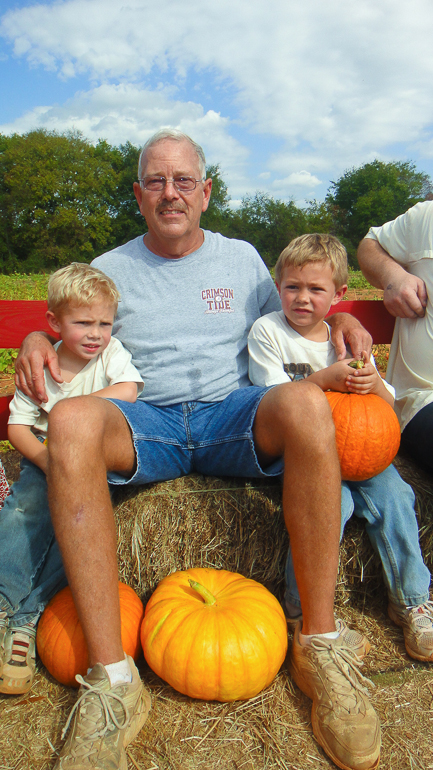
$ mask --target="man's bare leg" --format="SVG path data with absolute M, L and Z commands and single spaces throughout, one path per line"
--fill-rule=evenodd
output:
M 116 530 L 106 476 L 109 469 L 128 475 L 135 466 L 135 454 L 128 425 L 120 411 L 110 402 L 101 398 L 85 396 L 59 402 L 51 413 L 48 437 L 49 463 L 48 481 L 50 509 L 57 540 L 61 551 L 66 573 L 87 643 L 90 667 L 99 662 L 106 665 L 123 659 L 120 629 L 120 614 L 118 594 L 117 543 Z
M 333 607 L 339 553 L 341 481 L 339 462 L 335 442 L 335 432 L 329 405 L 321 390 L 314 385 L 304 381 L 278 386 L 267 393 L 260 403 L 254 424 L 254 437 L 259 461 L 265 466 L 278 457 L 284 456 L 283 510 L 286 524 L 290 537 L 295 573 L 301 600 L 304 634 L 326 633 L 335 630 Z
M 338 564 L 340 521 L 340 471 L 335 442 L 335 433 L 329 405 L 322 391 L 313 384 L 304 381 L 276 387 L 267 393 L 259 406 L 254 425 L 254 436 L 258 458 L 264 467 L 277 457 L 283 456 L 285 465 L 283 495 L 284 516 L 291 541 L 292 554 L 303 614 L 302 633 L 314 638 L 310 644 L 300 637 L 298 624 L 295 630 L 289 661 L 289 669 L 299 688 L 313 700 L 312 721 L 314 735 L 329 757 L 340 767 L 353 770 L 372 770 L 378 766 L 380 750 L 380 728 L 378 719 L 362 688 L 356 683 L 356 667 L 360 660 L 346 648 L 341 636 L 331 640 L 319 635 L 335 631 L 333 606 Z

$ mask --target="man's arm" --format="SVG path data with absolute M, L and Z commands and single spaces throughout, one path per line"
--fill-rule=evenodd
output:
M 384 250 L 377 240 L 370 238 L 364 238 L 359 245 L 357 256 L 362 271 L 367 280 L 374 286 L 384 291 L 384 303 L 388 311 L 393 315 L 399 317 L 414 318 L 424 316 L 427 299 L 427 294 L 424 282 L 416 276 L 409 273 Z
M 22 343 L 15 365 L 15 385 L 26 395 L 40 403 L 49 401 L 45 389 L 44 367 L 48 368 L 54 380 L 59 383 L 63 382 L 56 353 L 52 345 L 56 340 L 43 332 L 34 332 L 27 336 Z
M 345 359 L 347 355 L 346 345 L 350 348 L 351 353 L 355 359 L 361 359 L 363 351 L 366 351 L 368 356 L 370 356 L 372 343 L 372 337 L 364 328 L 355 317 L 347 313 L 336 313 L 326 318 L 326 322 L 331 326 L 331 339 L 334 345 L 338 361 Z

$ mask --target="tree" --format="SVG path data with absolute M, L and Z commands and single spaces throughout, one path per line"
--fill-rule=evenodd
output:
M 415 164 L 409 161 L 385 163 L 377 160 L 357 168 L 353 168 L 345 172 L 336 182 L 332 182 L 327 197 L 326 202 L 332 209 L 336 234 L 345 236 L 355 248 L 371 226 L 381 225 L 403 213 L 410 207 L 423 200 L 432 188 L 430 176 L 416 170 Z
M 231 223 L 231 234 L 235 237 L 241 238 L 253 244 L 269 267 L 274 265 L 280 253 L 293 238 L 306 232 L 306 220 L 304 212 L 296 206 L 293 201 L 286 202 L 274 199 L 265 193 L 257 191 L 254 196 L 248 196 L 244 197 L 240 208 L 233 217 Z
M 219 232 L 223 234 L 227 234 L 231 215 L 229 204 L 230 199 L 227 186 L 222 177 L 219 165 L 209 165 L 206 170 L 206 178 L 212 178 L 212 189 L 211 196 L 208 208 L 201 218 L 201 226 L 205 229 L 211 230 L 213 232 Z
M 108 145 L 101 143 L 95 147 L 86 142 L 77 132 L 64 135 L 37 129 L 24 135 L 1 136 L 0 144 L 0 268 L 4 271 L 36 272 L 44 268 L 53 269 L 73 261 L 88 261 L 107 247 L 111 231 L 110 211 L 118 177 L 112 166 Z

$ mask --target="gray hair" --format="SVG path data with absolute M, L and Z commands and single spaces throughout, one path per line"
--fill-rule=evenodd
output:
M 165 128 L 158 131 L 150 137 L 144 145 L 139 156 L 138 167 L 138 179 L 142 179 L 142 163 L 148 149 L 160 141 L 167 139 L 177 141 L 186 141 L 191 145 L 197 156 L 201 178 L 204 179 L 206 175 L 206 161 L 204 152 L 201 146 L 195 142 L 186 134 L 176 129 Z

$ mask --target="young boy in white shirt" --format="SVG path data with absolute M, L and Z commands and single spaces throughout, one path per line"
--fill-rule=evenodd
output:
M 55 383 L 47 367 L 44 372 L 48 402 L 38 405 L 18 389 L 11 403 L 8 431 L 9 441 L 24 455 L 20 478 L 14 485 L 0 516 L 0 569 L 0 693 L 17 694 L 28 692 L 33 682 L 35 667 L 35 635 L 37 621 L 47 602 L 65 583 L 61 558 L 52 532 L 39 522 L 38 515 L 26 502 L 26 491 L 32 483 L 46 486 L 48 459 L 46 440 L 50 412 L 57 402 L 65 398 L 86 395 L 134 402 L 143 388 L 143 382 L 131 359 L 131 355 L 117 339 L 110 337 L 120 295 L 113 281 L 99 270 L 84 263 L 74 263 L 52 274 L 48 287 L 48 309 L 46 316 L 51 329 L 61 337 L 56 347 L 63 383 Z
M 380 376 L 371 357 L 369 362 L 365 353 L 363 369 L 354 369 L 349 366 L 352 357 L 338 362 L 325 318 L 331 306 L 341 300 L 347 289 L 348 272 L 346 251 L 337 238 L 326 234 L 310 234 L 294 239 L 280 255 L 275 268 L 276 283 L 282 303 L 282 310 L 268 314 L 255 322 L 249 334 L 249 376 L 254 385 L 269 386 L 291 381 L 307 379 L 323 389 L 362 394 L 374 393 L 393 405 L 393 390 Z M 341 536 L 346 522 L 353 514 L 366 520 L 366 529 L 374 549 L 380 556 L 389 599 L 388 613 L 391 619 L 403 629 L 407 653 L 417 660 L 433 661 L 433 602 L 429 601 L 430 573 L 423 561 L 420 551 L 413 492 L 392 465 L 380 474 L 363 482 L 342 482 L 342 509 Z M 296 630 L 296 637 L 301 644 L 305 641 L 297 621 L 303 619 L 290 550 L 286 565 L 285 608 L 289 626 Z M 363 636 L 348 628 L 341 620 L 337 620 L 337 630 L 345 636 L 347 645 L 360 658 L 369 650 L 369 643 Z

